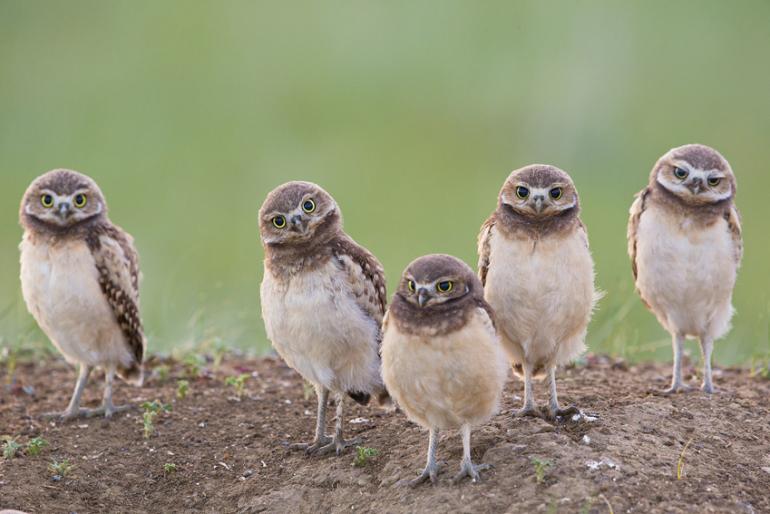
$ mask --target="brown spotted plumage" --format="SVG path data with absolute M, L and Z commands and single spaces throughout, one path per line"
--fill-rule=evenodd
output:
M 112 223 L 107 216 L 107 204 L 97 184 L 87 176 L 68 170 L 54 170 L 36 179 L 28 188 L 21 203 L 20 220 L 24 233 L 21 247 L 21 273 L 22 289 L 27 306 L 41 328 L 69 362 L 80 365 L 80 376 L 70 404 L 62 416 L 68 418 L 102 412 L 108 417 L 121 408 L 112 404 L 112 383 L 115 373 L 134 384 L 141 384 L 143 379 L 142 365 L 146 344 L 139 313 L 139 285 L 140 275 L 138 257 L 131 236 Z M 106 383 L 103 407 L 96 410 L 80 409 L 80 398 L 90 372 L 93 367 L 105 368 Z

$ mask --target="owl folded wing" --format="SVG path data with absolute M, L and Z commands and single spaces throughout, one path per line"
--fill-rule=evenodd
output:
M 342 237 L 333 243 L 332 252 L 338 265 L 345 275 L 356 302 L 360 309 L 380 327 L 386 308 L 387 299 L 386 294 L 386 285 L 383 268 L 379 262 L 372 254 L 349 238 Z
M 490 254 L 492 230 L 495 224 L 494 213 L 485 221 L 481 228 L 478 238 L 478 253 L 479 257 L 478 264 L 478 269 L 479 279 L 484 287 L 486 284 L 486 279 L 490 262 Z
M 97 231 L 88 238 L 87 242 L 93 256 L 98 273 L 99 284 L 113 312 L 137 366 L 142 363 L 145 349 L 145 339 L 139 313 L 139 282 L 140 276 L 137 253 L 134 247 L 132 237 L 114 227 L 106 227 L 102 230 Z
M 736 265 L 739 266 L 741 262 L 743 255 L 742 229 L 741 227 L 740 214 L 736 207 L 733 205 L 728 212 L 725 213 L 725 217 L 731 234 L 734 247 L 734 252 Z
M 645 189 L 637 195 L 630 209 L 630 215 L 627 233 L 628 247 L 628 251 L 632 264 L 632 269 L 635 280 L 637 279 L 638 271 L 636 256 L 637 256 L 637 238 L 639 225 L 641 217 L 646 207 L 646 201 L 649 194 L 649 189 Z

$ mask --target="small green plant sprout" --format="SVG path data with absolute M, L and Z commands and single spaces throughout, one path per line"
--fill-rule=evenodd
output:
M 227 354 L 229 350 L 228 346 L 221 338 L 215 337 L 212 342 L 213 364 L 214 369 L 217 370 L 219 369 Z
M 60 480 L 68 475 L 75 467 L 74 465 L 69 462 L 69 460 L 65 459 L 61 461 L 54 460 L 48 465 L 48 469 L 53 475 L 53 479 L 56 481 Z
M 189 392 L 189 380 L 178 380 L 177 382 L 176 397 L 181 400 L 185 399 Z
M 363 467 L 367 465 L 369 459 L 373 458 L 380 454 L 378 449 L 368 447 L 358 446 L 356 448 L 356 452 L 353 463 L 353 466 L 358 467 Z
M 547 471 L 551 468 L 553 464 L 550 460 L 544 459 L 540 459 L 536 457 L 532 457 L 531 462 L 535 470 L 535 476 L 537 484 L 541 484 L 544 482 Z
M 170 366 L 165 364 L 155 367 L 158 378 L 160 382 L 166 382 L 169 376 L 170 372 Z
M 601 495 L 600 493 L 599 498 L 603 500 L 607 506 L 609 514 L 614 514 L 614 510 L 611 504 L 607 498 L 602 493 Z
M 49 446 L 49 444 L 44 438 L 40 437 L 36 437 L 27 442 L 25 453 L 29 456 L 33 457 L 39 455 L 45 447 Z
M 200 377 L 202 373 L 202 369 L 205 364 L 205 358 L 198 354 L 194 353 L 190 353 L 185 357 L 184 362 L 186 373 L 189 378 L 196 378 Z
M 143 430 L 144 438 L 147 439 L 151 437 L 155 432 L 154 419 L 162 412 L 171 412 L 171 405 L 163 404 L 158 400 L 154 400 L 153 402 L 145 402 L 140 406 L 144 409 L 143 416 Z
M 164 471 L 165 474 L 168 475 L 174 473 L 176 473 L 177 469 L 177 468 L 176 464 L 172 463 L 165 463 L 163 467 Z
M 241 374 L 237 376 L 232 376 L 226 377 L 225 381 L 226 385 L 233 387 L 235 391 L 238 398 L 241 399 L 245 390 L 245 384 L 250 375 L 248 374 Z
M 683 448 L 680 454 L 677 464 L 676 474 L 677 480 L 681 480 L 684 476 L 684 459 L 685 453 L 689 447 L 693 439 L 692 436 L 686 443 Z
M 313 397 L 315 390 L 314 386 L 310 383 L 307 381 L 303 381 L 303 397 L 305 401 L 306 401 Z
M 8 436 L 4 436 L 5 443 L 3 445 L 3 457 L 8 460 L 13 459 L 17 454 L 22 447 L 13 437 Z

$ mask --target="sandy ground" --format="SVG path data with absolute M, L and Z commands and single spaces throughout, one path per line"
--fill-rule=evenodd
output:
M 202 376 L 191 380 L 188 397 L 175 399 L 177 379 L 186 375 L 183 365 L 170 363 L 170 376 L 162 381 L 155 372 L 142 389 L 118 384 L 115 400 L 134 404 L 157 399 L 173 405 L 172 412 L 158 415 L 155 434 L 145 440 L 140 409 L 121 414 L 112 420 L 92 419 L 63 423 L 42 420 L 41 413 L 65 408 L 76 372 L 60 361 L 20 366 L 12 385 L 3 387 L 0 399 L 0 434 L 15 436 L 22 446 L 38 435 L 50 443 L 39 456 L 20 455 L 10 460 L 0 458 L 0 507 L 35 512 L 497 512 L 678 512 L 770 512 L 770 382 L 740 370 L 718 370 L 715 375 L 719 393 L 709 398 L 698 391 L 666 398 L 650 391 L 665 388 L 670 371 L 667 365 L 631 366 L 592 356 L 586 365 L 561 371 L 559 385 L 563 402 L 573 402 L 597 419 L 551 423 L 538 419 L 515 419 L 510 412 L 520 403 L 521 382 L 510 381 L 502 413 L 473 434 L 474 460 L 495 465 L 482 476 L 482 483 L 453 485 L 450 479 L 458 469 L 462 448 L 458 433 L 444 433 L 439 444 L 439 459 L 446 463 L 437 486 L 403 487 L 400 483 L 417 475 L 424 464 L 427 434 L 398 414 L 348 404 L 344 426 L 349 434 L 362 437 L 362 445 L 379 453 L 354 467 L 355 450 L 339 456 L 311 457 L 285 449 L 289 443 L 310 439 L 316 404 L 297 375 L 276 359 L 228 360 L 215 372 L 209 363 Z M 242 399 L 225 382 L 225 376 L 250 372 Z M 65 459 L 76 466 L 63 478 L 55 479 L 48 463 Z M 87 403 L 97 404 L 102 394 L 97 374 L 86 392 Z M 539 399 L 544 402 L 545 386 L 538 387 Z M 165 471 L 164 464 L 175 464 L 176 472 Z M 695 384 L 691 366 L 686 375 Z M 0 384 L 10 381 L 0 372 Z

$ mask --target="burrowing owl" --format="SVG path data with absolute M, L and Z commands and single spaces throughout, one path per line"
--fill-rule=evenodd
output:
M 672 149 L 660 158 L 652 169 L 648 186 L 638 194 L 631 208 L 628 232 L 628 247 L 638 292 L 666 330 L 672 334 L 674 357 L 672 386 L 665 392 L 676 392 L 685 388 L 681 373 L 681 358 L 685 337 L 697 337 L 700 341 L 704 363 L 703 391 L 713 393 L 711 355 L 714 342 L 729 330 L 733 310 L 731 298 L 742 256 L 742 244 L 739 214 L 734 202 L 736 182 L 729 163 L 714 149 L 702 145 L 692 144 Z
M 20 220 L 24 233 L 21 245 L 21 280 L 23 295 L 29 310 L 43 330 L 67 361 L 80 366 L 79 377 L 69 405 L 61 416 L 66 418 L 103 413 L 107 417 L 127 407 L 115 407 L 112 402 L 112 385 L 115 374 L 139 386 L 144 378 L 142 365 L 146 344 L 139 315 L 139 263 L 132 237 L 110 221 L 107 214 L 107 204 L 97 184 L 89 177 L 73 171 L 60 169 L 49 172 L 34 180 L 25 193 L 20 207 Z M 106 377 L 103 405 L 99 410 L 80 409 L 80 400 L 90 372 L 95 367 L 103 367 Z
M 512 172 L 499 193 L 497 210 L 483 224 L 479 238 L 479 274 L 485 289 L 485 297 L 496 313 L 501 340 L 517 374 L 523 374 L 525 387 L 524 406 L 517 413 L 521 415 L 537 415 L 532 386 L 533 377 L 548 375 L 550 382 L 550 417 L 577 412 L 576 408 L 560 409 L 557 398 L 555 375 L 557 366 L 567 363 L 583 352 L 587 328 L 597 296 L 594 286 L 594 271 L 585 228 L 579 217 L 580 206 L 577 192 L 569 174 L 555 167 L 546 165 L 531 165 Z
M 455 480 L 468 476 L 475 482 L 479 479 L 479 471 L 487 466 L 475 466 L 471 461 L 470 442 L 471 427 L 486 421 L 496 412 L 507 375 L 507 364 L 494 327 L 492 310 L 483 298 L 482 286 L 472 270 L 462 261 L 448 255 L 429 255 L 415 260 L 406 269 L 385 320 L 382 353 L 384 382 L 397 402 L 410 419 L 430 430 L 427 464 L 422 474 L 410 484 L 416 485 L 428 479 L 436 483 L 438 468 L 435 457 L 439 430 L 461 428 L 464 452 L 461 469 Z
M 289 182 L 270 192 L 259 212 L 261 239 L 265 249 L 264 276 L 261 288 L 262 312 L 268 337 L 281 357 L 315 387 L 319 399 L 315 440 L 310 444 L 293 445 L 310 453 L 339 452 L 358 441 L 344 441 L 342 431 L 342 410 L 344 395 L 348 395 L 358 403 L 367 404 L 371 395 L 377 396 L 381 403 L 389 399 L 381 380 L 379 351 L 381 323 L 386 304 L 385 282 L 381 265 L 373 255 L 350 238 L 343 230 L 340 210 L 332 197 L 318 185 L 306 182 Z M 330 390 L 337 396 L 336 430 L 333 440 L 325 435 L 326 408 Z

